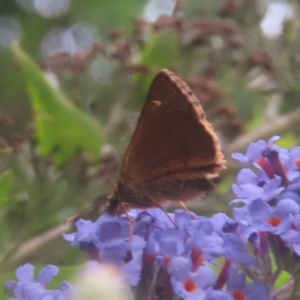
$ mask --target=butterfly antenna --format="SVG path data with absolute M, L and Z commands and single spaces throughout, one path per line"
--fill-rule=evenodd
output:
M 105 194 L 98 197 L 93 201 L 94 203 L 90 206 L 78 213 L 66 219 L 63 223 L 64 225 L 81 217 L 87 213 L 92 211 L 96 210 L 106 202 L 108 198 L 108 194 Z
M 181 201 L 180 204 L 180 208 L 188 212 L 188 213 L 193 219 L 197 220 L 197 216 L 196 218 L 195 215 L 187 208 L 185 204 Z
M 175 227 L 176 228 L 178 229 L 178 227 L 174 221 L 165 210 L 159 203 L 152 199 L 151 200 L 155 205 L 156 206 L 162 210 L 170 221 Z

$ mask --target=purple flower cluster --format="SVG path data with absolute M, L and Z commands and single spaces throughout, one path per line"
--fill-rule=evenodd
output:
M 109 263 L 118 267 L 122 275 L 131 286 L 136 299 L 172 299 L 197 300 L 269 300 L 274 290 L 274 285 L 279 272 L 274 273 L 272 260 L 276 262 L 278 269 L 288 271 L 295 279 L 300 278 L 300 180 L 299 172 L 300 162 L 300 146 L 286 151 L 273 143 L 279 138 L 274 136 L 268 142 L 259 141 L 250 145 L 245 155 L 238 153 L 232 157 L 244 163 L 250 164 L 257 168 L 256 173 L 251 169 L 242 169 L 237 176 L 237 183 L 232 185 L 237 198 L 230 203 L 240 205 L 233 209 L 233 219 L 220 212 L 209 219 L 184 210 L 177 210 L 173 213 L 168 213 L 160 209 L 134 210 L 128 212 L 130 219 L 126 215 L 116 216 L 108 214 L 103 215 L 95 222 L 80 219 L 76 224 L 77 232 L 63 236 L 74 246 L 76 245 L 88 254 L 91 260 L 98 264 Z
M 103 215 L 94 223 L 89 221 L 79 220 L 76 224 L 78 229 L 76 233 L 64 236 L 73 245 L 77 245 L 89 254 L 92 260 L 96 261 L 100 264 L 109 262 L 119 267 L 125 279 L 134 287 L 138 300 L 147 294 L 163 293 L 168 299 L 175 294 L 186 300 L 212 299 L 256 299 L 258 293 L 261 300 L 269 299 L 270 289 L 260 281 L 256 280 L 249 284 L 246 283 L 246 274 L 238 271 L 238 264 L 259 268 L 258 260 L 250 254 L 238 233 L 238 222 L 229 218 L 224 214 L 220 213 L 210 218 L 200 217 L 187 211 L 177 210 L 173 213 L 167 213 L 159 209 L 150 209 L 146 211 L 135 210 L 130 212 L 130 221 L 124 216 L 119 217 L 108 215 Z M 218 277 L 212 267 L 215 263 L 215 258 L 224 257 L 224 266 Z M 130 222 L 133 222 L 133 234 L 130 235 Z M 227 290 L 221 288 L 227 283 Z M 168 219 L 172 217 L 173 223 Z
M 71 299 L 71 296 L 73 288 L 70 283 L 65 282 L 60 285 L 57 290 L 48 290 L 45 286 L 52 281 L 53 277 L 57 275 L 59 271 L 58 267 L 52 265 L 48 265 L 40 271 L 36 279 L 34 279 L 34 267 L 30 264 L 25 264 L 17 269 L 16 274 L 18 281 L 11 280 L 7 281 L 4 287 L 6 291 L 12 297 L 8 300 L 15 300 L 13 299 L 22 300 L 66 300 Z

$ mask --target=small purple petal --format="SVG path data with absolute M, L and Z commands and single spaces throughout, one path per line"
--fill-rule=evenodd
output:
M 267 142 L 267 145 L 268 147 L 272 147 L 275 141 L 279 140 L 280 138 L 280 136 L 275 136 L 271 137 Z
M 162 231 L 160 230 L 154 230 L 156 229 L 152 230 L 149 236 L 147 241 L 146 242 L 146 246 L 145 250 L 149 253 L 156 254 L 158 254 L 160 250 L 160 242 L 162 235 Z
M 254 184 L 256 185 L 258 183 L 257 176 L 252 170 L 245 168 L 238 173 L 237 178 L 236 180 L 239 185 L 250 183 L 250 184 Z
M 216 282 L 216 277 L 214 271 L 209 267 L 205 266 L 201 266 L 195 272 L 191 273 L 191 279 L 193 279 L 198 285 L 200 287 L 203 289 L 207 289 L 208 288 L 213 287 Z
M 265 220 L 271 215 L 273 210 L 272 209 L 266 202 L 260 199 L 257 199 L 252 202 L 249 207 L 249 213 L 252 218 L 255 217 L 256 220 Z
M 177 226 L 181 229 L 183 229 L 185 227 L 186 223 L 193 219 L 191 215 L 192 214 L 196 217 L 196 214 L 192 213 L 192 212 L 188 212 L 184 210 L 176 210 L 175 213 L 175 222 Z
M 246 274 L 244 273 L 239 273 L 238 270 L 238 265 L 234 264 L 233 263 L 229 270 L 228 275 L 228 279 L 227 283 L 228 291 L 230 291 L 232 292 L 236 290 L 243 290 L 246 285 Z
M 137 286 L 140 280 L 141 274 L 142 265 L 141 260 L 141 256 L 142 252 L 134 258 L 129 262 L 125 264 L 122 265 L 121 268 L 122 273 L 125 279 L 129 284 L 133 286 Z
M 36 282 L 40 283 L 41 285 L 45 286 L 52 281 L 53 277 L 57 275 L 59 272 L 59 268 L 53 265 L 48 265 L 42 269 L 37 277 Z
M 214 291 L 210 291 L 205 298 L 205 300 L 234 300 L 234 299 L 231 294 L 226 291 L 216 290 L 212 290 Z
M 105 247 L 99 252 L 99 256 L 102 261 L 112 263 L 117 265 L 121 265 L 124 258 L 125 258 L 126 254 L 126 242 L 124 241 L 122 242 L 117 243 L 114 245 L 110 245 Z
M 285 211 L 287 213 L 291 213 L 293 215 L 299 214 L 300 210 L 300 206 L 294 200 L 290 199 L 281 199 L 276 206 L 276 209 L 283 211 Z
M 269 287 L 260 282 L 255 280 L 256 281 L 254 281 L 246 286 L 244 290 L 245 291 L 246 299 L 249 300 L 258 300 L 256 299 L 265 300 L 269 300 L 270 295 L 270 291 Z
M 170 275 L 173 275 L 178 277 L 179 278 L 186 278 L 191 270 L 192 268 L 192 262 L 190 258 L 188 257 L 180 256 L 176 256 L 174 257 L 173 257 L 168 266 L 168 271 Z
M 162 254 L 170 256 L 179 255 L 183 252 L 184 248 L 184 242 L 183 244 L 184 238 L 184 233 L 180 230 L 175 228 L 172 228 L 165 230 L 162 234 L 160 242 L 160 254 Z
M 260 156 L 261 158 L 262 153 L 265 149 L 267 145 L 266 141 L 260 140 L 259 141 L 255 143 L 251 143 L 248 148 L 245 155 L 244 155 L 240 153 L 236 153 L 232 154 L 232 157 L 235 159 L 240 161 L 244 163 L 252 163 L 256 161 Z
M 132 251 L 136 251 L 144 248 L 146 244 L 145 240 L 142 238 L 136 235 L 133 235 L 131 238 L 130 245 L 129 249 Z
M 13 292 L 14 288 L 16 287 L 17 283 L 15 280 L 9 280 L 5 283 L 4 287 L 5 291 L 10 292 L 8 293 Z
M 19 281 L 33 281 L 34 279 L 34 267 L 30 264 L 28 263 L 24 265 L 19 267 L 16 271 L 16 275 Z

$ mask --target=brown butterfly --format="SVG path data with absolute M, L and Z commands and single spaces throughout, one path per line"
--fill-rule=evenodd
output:
M 132 139 L 125 154 L 121 168 L 118 183 L 106 206 L 106 212 L 119 215 L 132 208 L 142 208 L 159 207 L 167 201 L 184 201 L 195 198 L 204 192 L 214 190 L 214 184 L 209 180 L 218 175 L 219 171 L 224 168 L 225 163 L 218 138 L 215 133 L 211 124 L 207 121 L 200 102 L 187 85 L 178 76 L 164 68 L 154 79 L 149 91 Z

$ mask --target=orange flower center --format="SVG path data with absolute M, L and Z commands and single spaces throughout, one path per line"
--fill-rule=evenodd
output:
M 298 159 L 294 161 L 300 171 L 300 160 Z
M 164 260 L 163 264 L 165 268 L 167 268 L 171 260 L 171 257 L 167 255 L 164 255 Z
M 195 292 L 198 288 L 196 283 L 191 279 L 187 279 L 183 284 L 184 288 L 187 292 L 191 293 Z
M 242 291 L 238 290 L 233 293 L 233 298 L 236 300 L 247 300 Z
M 278 217 L 273 216 L 273 217 L 270 218 L 267 223 L 274 227 L 275 227 L 281 224 L 282 220 Z

